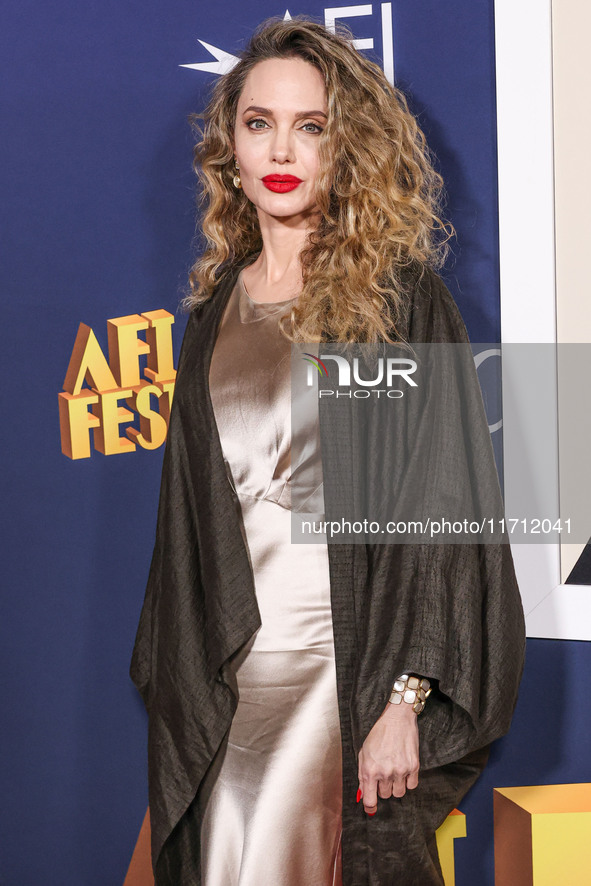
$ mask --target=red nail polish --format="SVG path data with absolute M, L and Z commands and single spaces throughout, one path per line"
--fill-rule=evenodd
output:
M 375 813 L 367 813 L 369 817 L 370 816 L 371 817 L 375 815 L 377 813 L 373 812 Z
M 360 788 L 357 790 L 356 801 L 358 804 L 362 796 L 362 792 Z

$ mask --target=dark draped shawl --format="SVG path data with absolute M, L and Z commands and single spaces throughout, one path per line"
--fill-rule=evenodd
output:
M 237 703 L 227 662 L 261 625 L 250 564 L 241 529 L 238 502 L 228 479 L 209 392 L 208 374 L 218 326 L 240 269 L 255 258 L 250 256 L 224 270 L 212 298 L 191 312 L 182 345 L 164 458 L 154 551 L 129 671 L 148 711 L 148 771 L 152 861 L 157 886 L 196 886 L 200 885 L 198 792 L 205 773 L 229 729 Z M 356 803 L 357 753 L 388 700 L 394 676 L 405 669 L 431 677 L 437 685 L 419 719 L 421 770 L 424 776 L 483 747 L 508 732 L 523 668 L 525 637 L 523 612 L 509 544 L 362 544 L 328 539 L 328 550 L 343 761 L 343 886 L 389 885 L 397 872 L 393 842 L 394 801 L 380 801 L 380 814 L 371 820 Z M 465 326 L 451 294 L 433 270 L 413 264 L 403 272 L 409 307 L 402 334 L 411 343 L 469 342 Z M 364 433 L 363 445 L 376 465 L 384 462 L 384 442 L 368 423 L 356 421 L 355 402 L 336 416 L 326 400 L 318 402 L 327 519 L 340 512 L 349 454 L 358 447 L 357 434 Z M 465 396 L 455 400 L 456 420 L 471 427 L 478 445 L 492 463 L 493 453 L 475 368 Z M 429 441 L 419 442 L 419 458 L 430 459 Z M 450 809 L 430 823 L 437 827 Z

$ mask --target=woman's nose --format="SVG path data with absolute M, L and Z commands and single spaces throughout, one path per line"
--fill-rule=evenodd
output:
M 271 147 L 271 158 L 280 162 L 294 161 L 294 155 L 293 132 L 289 127 L 279 127 L 275 128 L 274 136 Z

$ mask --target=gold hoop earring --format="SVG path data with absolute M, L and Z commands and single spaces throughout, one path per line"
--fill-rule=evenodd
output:
M 239 189 L 242 187 L 241 183 L 241 179 L 239 173 L 238 173 L 234 175 L 233 180 L 233 184 L 235 188 Z M 237 160 L 235 158 L 235 167 L 237 171 L 239 167 Z

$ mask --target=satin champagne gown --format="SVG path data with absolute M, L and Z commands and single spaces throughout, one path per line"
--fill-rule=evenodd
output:
M 203 886 L 341 886 L 341 749 L 327 543 L 291 544 L 291 344 L 280 332 L 276 321 L 294 300 L 263 305 L 250 299 L 240 273 L 218 330 L 209 376 L 211 397 L 228 475 L 237 495 L 244 538 L 250 558 L 262 626 L 230 662 L 239 699 L 232 725 L 207 774 L 202 791 L 201 867 Z M 319 445 L 307 457 L 313 460 L 317 478 L 322 476 Z

